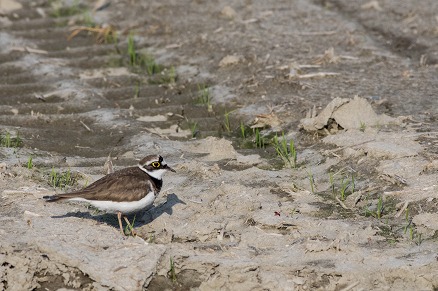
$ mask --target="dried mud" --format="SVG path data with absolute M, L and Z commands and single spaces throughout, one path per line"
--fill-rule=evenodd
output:
M 437 1 L 358 1 L 337 0 L 315 1 L 48 1 L 0 1 L 0 206 L 0 290 L 57 290 L 61 288 L 81 290 L 433 290 L 438 288 L 437 234 L 438 148 L 437 120 L 438 108 L 437 23 L 438 5 Z M 80 188 L 107 173 L 110 158 L 115 169 L 135 164 L 137 159 L 151 153 L 159 153 L 178 171 L 165 176 L 164 187 L 153 208 L 135 215 L 136 237 L 121 237 L 115 217 L 78 203 L 44 204 L 42 196 Z M 288 141 L 294 140 L 297 151 L 296 168 L 292 168 L 278 156 L 272 142 L 274 136 L 283 134 Z M 77 182 L 65 188 L 55 188 L 49 183 L 51 171 L 70 171 Z M 75 28 L 92 25 L 117 33 L 117 41 L 100 29 L 101 34 L 83 30 L 71 36 Z M 137 61 L 128 52 L 130 38 L 134 41 Z M 264 138 L 264 147 L 256 137 L 256 131 Z

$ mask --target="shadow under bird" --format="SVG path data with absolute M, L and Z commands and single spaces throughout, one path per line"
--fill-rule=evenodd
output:
M 107 175 L 96 181 L 80 191 L 43 197 L 48 202 L 54 202 L 63 200 L 87 202 L 93 206 L 108 213 L 113 213 L 117 214 L 121 232 L 124 234 L 121 218 L 123 217 L 132 230 L 132 227 L 125 215 L 135 213 L 151 206 L 161 190 L 163 182 L 162 177 L 166 171 L 170 171 L 175 172 L 175 170 L 168 166 L 164 160 L 160 155 L 149 155 L 144 158 L 138 163 L 137 167 L 130 167 L 119 170 Z

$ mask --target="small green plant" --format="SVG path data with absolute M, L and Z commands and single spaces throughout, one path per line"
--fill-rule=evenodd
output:
M 307 170 L 309 182 L 310 184 L 311 192 L 314 193 L 315 193 L 314 177 L 312 172 L 309 170 L 308 172 Z
M 137 81 L 135 86 L 134 97 L 134 98 L 138 98 L 140 93 L 141 82 L 139 81 Z
M 5 147 L 10 148 L 12 144 L 11 141 L 11 137 L 9 132 L 7 132 L 5 136 L 5 137 L 2 138 L 1 141 L 2 146 Z
M 120 54 L 120 51 L 118 45 L 117 47 L 118 41 L 118 37 L 117 32 L 114 28 L 110 27 L 108 28 L 107 28 L 103 34 L 103 42 L 107 44 L 115 44 L 115 48 L 118 54 Z
M 163 71 L 162 67 L 156 63 L 155 59 L 151 55 L 147 54 L 139 54 L 137 50 L 135 45 L 134 34 L 131 32 L 128 37 L 128 42 L 127 53 L 129 57 L 129 65 L 136 68 L 145 69 L 147 74 L 150 76 L 154 75 Z M 175 73 L 174 68 L 172 73 Z
M 144 67 L 145 68 L 148 75 L 151 76 L 155 74 L 160 73 L 162 70 L 161 66 L 158 65 L 153 57 L 154 56 L 152 56 L 148 54 L 145 54 L 140 56 L 140 66 Z
M 93 19 L 89 10 L 85 10 L 82 15 L 82 22 L 84 26 L 89 27 L 95 27 L 96 25 L 96 24 Z
M 260 134 L 260 132 L 258 128 L 256 128 L 255 131 L 255 138 L 256 148 L 265 148 L 265 141 L 264 137 Z
M 195 138 L 196 136 L 199 132 L 198 127 L 198 123 L 195 121 L 191 122 L 189 122 L 190 129 L 192 134 L 192 138 Z
M 127 51 L 129 58 L 129 64 L 132 66 L 136 66 L 138 65 L 137 60 L 137 52 L 135 46 L 134 36 L 132 32 L 131 32 L 128 37 L 128 46 Z
M 127 224 L 124 230 L 125 235 L 130 235 L 134 236 L 135 232 L 134 231 L 134 225 L 136 217 L 135 215 L 132 222 L 133 223 L 127 223 Z
M 282 158 L 284 162 L 288 164 L 292 168 L 296 168 L 297 162 L 297 154 L 293 139 L 289 141 L 289 147 L 288 144 L 284 135 L 284 133 L 282 133 L 282 138 L 280 142 L 279 139 L 277 135 L 274 136 L 273 141 L 273 145 L 276 151 L 278 156 Z
M 170 261 L 170 268 L 168 272 L 168 275 L 172 281 L 172 282 L 176 282 L 177 279 L 175 269 L 173 258 L 171 256 Z
M 69 186 L 75 185 L 76 179 L 72 174 L 70 170 L 69 170 L 62 172 L 57 172 L 52 166 L 51 174 L 50 172 L 49 179 L 49 184 L 54 188 L 58 188 L 63 189 Z
M 366 130 L 366 126 L 365 122 L 362 122 L 361 120 L 359 129 L 362 133 L 363 132 Z
M 33 167 L 32 155 L 30 155 L 28 159 L 27 166 L 28 169 L 32 169 Z
M 207 105 L 207 107 L 210 107 L 211 105 L 212 98 L 211 96 L 209 87 L 208 87 L 204 84 L 198 84 L 198 94 L 197 92 L 198 98 L 198 102 L 203 105 Z
M 52 17 L 56 18 L 72 16 L 78 14 L 80 14 L 83 10 L 80 6 L 79 0 L 75 0 L 70 6 L 63 6 L 64 3 L 62 3 L 63 1 L 56 0 L 51 2 L 51 6 L 52 10 L 50 14 Z
M 8 148 L 17 148 L 23 145 L 21 144 L 23 143 L 19 135 L 19 133 L 17 133 L 17 135 L 15 138 L 11 136 L 12 135 L 8 132 L 6 132 L 5 136 L 0 136 L 0 146 Z
M 377 202 L 377 204 L 375 210 L 370 210 L 369 207 L 366 207 L 365 210 L 365 216 L 371 216 L 378 219 L 381 219 L 383 214 L 384 208 L 384 204 L 382 196 L 380 196 Z
M 406 208 L 405 213 L 405 220 L 407 224 L 406 225 L 404 228 L 404 233 L 406 234 L 409 229 L 409 238 L 413 241 L 418 245 L 420 245 L 421 244 L 423 240 L 422 238 L 422 234 L 417 232 L 415 229 L 415 228 L 412 223 L 412 218 L 409 217 L 409 210 L 410 209 Z
M 343 177 L 341 182 L 340 189 L 340 197 L 341 201 L 345 201 L 346 195 L 346 191 L 349 185 L 349 181 L 347 180 L 346 182 Z
M 225 110 L 224 117 L 224 123 L 225 129 L 228 131 L 226 132 L 231 132 L 231 126 L 229 116 L 231 112 L 229 112 Z
M 246 137 L 246 130 L 245 125 L 242 120 L 240 123 L 240 130 L 242 138 L 245 139 Z
M 332 194 L 335 195 L 335 188 L 334 177 L 334 173 L 330 171 L 329 175 L 329 179 L 332 191 Z
M 347 177 L 342 177 L 342 179 L 340 183 L 339 190 L 340 200 L 344 202 L 347 196 L 347 190 L 350 186 L 351 192 L 350 190 L 350 194 L 353 194 L 355 189 L 355 181 L 354 174 L 352 174 L 350 179 L 349 180 L 347 175 Z M 335 174 L 330 173 L 330 182 L 332 190 L 332 193 L 335 194 L 335 187 L 334 178 Z
M 175 66 L 171 66 L 169 69 L 165 69 L 161 71 L 161 77 L 160 82 L 163 83 L 173 84 L 176 83 L 176 77 L 177 77 L 175 68 L 173 67 Z M 159 68 L 158 66 L 158 70 L 161 70 L 160 66 Z
M 156 239 L 154 234 L 150 234 L 149 238 L 148 238 L 147 242 L 150 243 L 150 244 L 155 243 L 155 239 Z

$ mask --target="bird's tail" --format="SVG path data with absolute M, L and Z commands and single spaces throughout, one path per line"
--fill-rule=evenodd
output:
M 71 193 L 67 193 L 65 194 L 60 194 L 48 196 L 43 196 L 43 199 L 47 202 L 54 202 L 70 198 L 73 198 L 69 195 L 65 195 Z
M 62 197 L 60 197 L 56 195 L 51 195 L 53 196 L 43 196 L 43 199 L 47 202 L 53 202 L 58 200 Z

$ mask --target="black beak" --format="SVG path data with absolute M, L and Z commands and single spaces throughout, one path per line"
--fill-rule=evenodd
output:
M 165 169 L 166 169 L 173 172 L 177 172 L 175 170 L 167 165 L 166 164 Z

